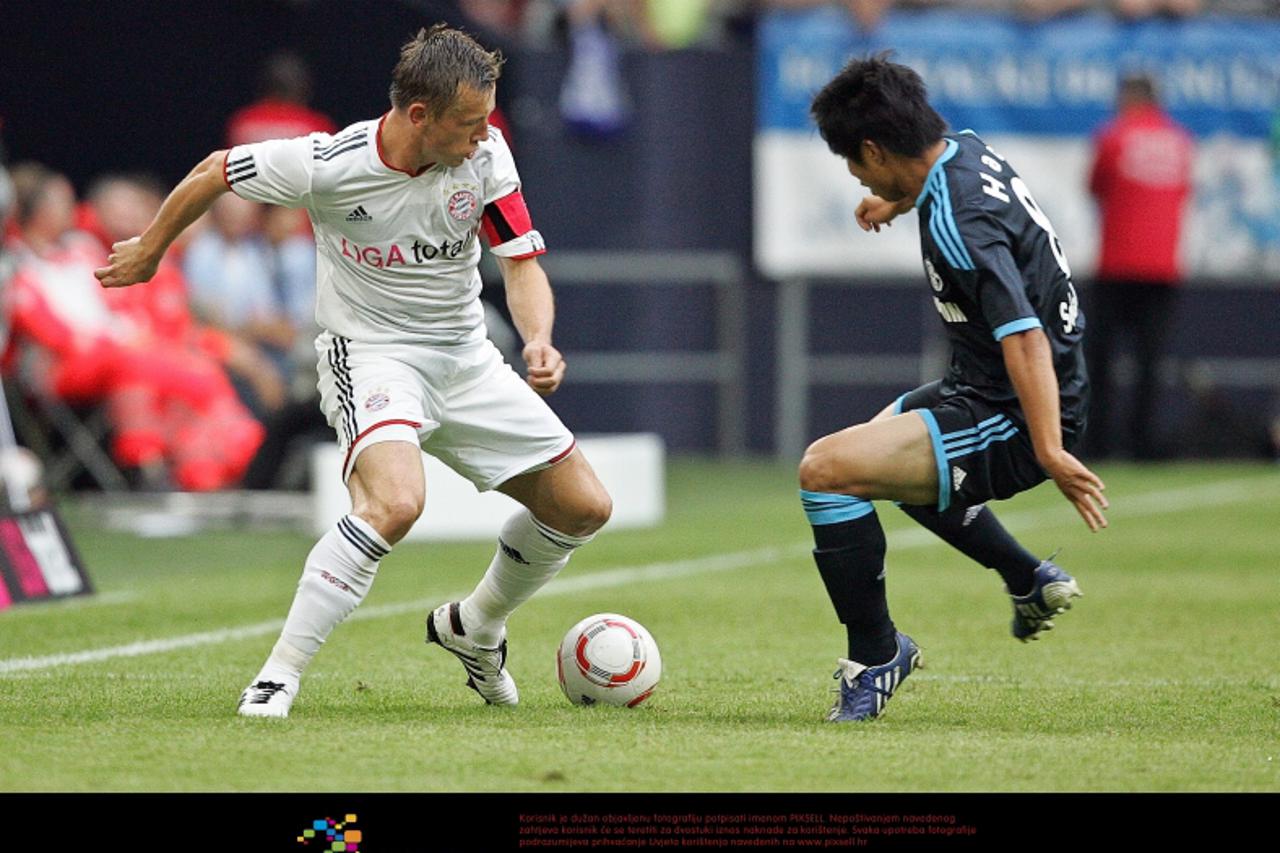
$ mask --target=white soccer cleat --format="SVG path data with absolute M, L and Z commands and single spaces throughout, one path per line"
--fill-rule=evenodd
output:
M 459 603 L 452 602 L 440 606 L 427 617 L 427 642 L 438 644 L 458 658 L 468 673 L 467 685 L 481 695 L 489 705 L 517 705 L 518 692 L 514 681 L 506 670 L 507 643 L 505 635 L 496 648 L 479 647 L 467 637 L 461 620 Z
M 252 684 L 243 691 L 236 711 L 240 716 L 257 717 L 286 718 L 298 687 L 275 681 L 261 680 Z

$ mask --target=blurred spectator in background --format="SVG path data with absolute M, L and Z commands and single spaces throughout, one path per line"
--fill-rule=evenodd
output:
M 486 34 L 498 36 L 500 40 L 509 43 L 518 40 L 523 28 L 526 13 L 531 5 L 530 0 L 460 0 L 460 9 L 468 24 L 473 24 L 482 28 Z
M 1108 10 L 1120 19 L 1133 20 L 1155 17 L 1185 18 L 1203 13 L 1205 6 L 1204 0 L 756 0 L 761 7 L 781 9 L 802 9 L 820 6 L 837 6 L 845 8 L 864 32 L 874 30 L 891 8 L 913 9 L 950 8 L 1010 13 L 1033 19 L 1041 19 L 1099 9 Z M 1271 0 L 1229 0 L 1233 2 L 1277 5 Z
M 153 212 L 154 199 L 163 197 L 163 189 L 158 179 L 145 175 L 108 174 L 97 178 L 90 184 L 85 201 L 78 206 L 76 213 L 76 228 L 98 239 L 104 250 L 110 252 L 111 244 L 139 232 L 129 230 L 141 222 L 144 228 Z
M 1177 293 L 1183 276 L 1179 253 L 1184 211 L 1190 195 L 1194 147 L 1193 137 L 1161 109 L 1152 78 L 1134 74 L 1120 83 L 1116 117 L 1097 134 L 1088 187 L 1097 200 L 1100 215 L 1101 243 L 1096 279 L 1088 303 L 1087 361 L 1094 391 L 1085 448 L 1095 457 L 1105 457 L 1113 451 L 1114 372 L 1116 348 L 1123 335 L 1131 342 L 1137 366 L 1128 437 L 1129 449 L 1134 458 L 1155 458 L 1163 453 L 1154 433 L 1155 404 L 1160 384 L 1160 361 L 1171 326 Z
M 744 36 L 753 28 L 754 19 L 759 12 L 773 5 L 769 0 L 530 0 L 522 6 L 521 26 L 525 42 L 543 45 L 566 33 L 572 38 L 573 29 L 590 22 L 602 27 L 621 42 L 640 46 L 652 51 L 677 50 L 701 46 L 714 48 L 728 39 Z M 813 6 L 828 0 L 809 0 L 804 6 Z
M 1035 20 L 1044 19 L 1086 11 L 1099 6 L 1099 0 L 1016 0 L 1012 4 L 1013 10 L 1023 17 Z
M 653 49 L 672 50 L 687 48 L 699 43 L 710 33 L 717 0 L 644 0 L 639 13 L 641 30 L 644 34 L 646 43 Z
M 3 296 L 12 331 L 6 363 L 30 374 L 23 381 L 39 383 L 41 390 L 73 404 L 104 405 L 112 431 L 112 456 L 141 482 L 155 487 L 172 483 L 186 490 L 214 490 L 236 483 L 262 439 L 262 427 L 245 411 L 218 362 L 186 335 L 170 283 L 152 301 L 113 304 L 92 273 L 105 259 L 108 251 L 90 235 L 74 229 L 77 202 L 69 180 L 40 164 L 26 163 L 14 168 L 17 238 L 10 243 L 18 259 L 18 271 Z M 105 228 L 118 213 L 125 222 L 135 213 L 117 196 L 96 211 Z
M 316 131 L 333 134 L 338 128 L 328 116 L 309 107 L 312 88 L 311 70 L 298 55 L 288 51 L 277 53 L 268 58 L 261 73 L 259 88 L 259 100 L 235 112 L 228 121 L 226 133 L 227 147 L 270 139 L 300 136 Z
M 1200 14 L 1204 7 L 1203 0 L 1110 0 L 1110 6 L 1115 15 L 1121 19 L 1136 20 L 1153 17 L 1187 18 Z
M 294 350 L 301 346 L 309 353 L 308 361 L 313 363 L 315 359 L 312 330 L 318 333 L 314 318 L 315 308 L 315 243 L 308 226 L 308 219 L 305 210 L 269 205 L 262 208 L 262 234 L 267 250 L 269 269 L 278 311 L 294 331 Z
M 258 352 L 265 376 L 238 376 L 237 387 L 247 405 L 261 418 L 280 409 L 285 402 L 290 356 L 299 332 L 289 315 L 284 281 L 277 281 L 277 253 L 262 233 L 263 207 L 228 192 L 211 207 L 207 227 L 191 240 L 182 263 L 189 284 L 191 304 L 199 320 L 235 335 Z
M 111 308 L 149 326 L 151 332 L 177 345 L 197 348 L 218 361 L 238 383 L 255 389 L 258 396 L 270 400 L 282 399 L 284 391 L 274 363 L 252 342 L 231 331 L 197 323 L 191 307 L 188 284 L 179 265 L 188 244 L 187 237 L 200 232 L 194 228 L 187 231 L 163 260 L 147 293 L 134 293 L 130 290 L 105 290 L 104 297 Z M 166 191 L 157 179 L 143 175 L 105 175 L 91 183 L 87 199 L 78 212 L 78 227 L 99 239 L 104 258 L 113 244 L 140 233 L 157 213 Z M 298 235 L 298 239 L 312 246 L 309 236 Z
M 5 166 L 4 149 L 0 146 L 0 284 L 5 280 L 6 267 L 3 266 L 3 258 L 5 257 L 4 242 L 11 209 L 13 205 L 13 185 Z
M 315 318 L 315 243 L 308 230 L 300 234 L 299 221 L 307 222 L 305 211 L 269 205 L 263 209 L 263 229 L 275 290 L 283 313 L 295 330 L 295 340 L 286 365 L 288 387 L 285 402 L 265 417 L 266 437 L 246 472 L 243 488 L 254 490 L 306 488 L 310 461 L 303 452 L 311 445 L 330 441 L 332 433 L 319 405 L 318 376 L 314 340 L 319 331 Z
M 561 89 L 559 104 L 561 117 L 570 130 L 586 138 L 605 139 L 615 137 L 626 129 L 630 122 L 631 105 L 622 79 L 619 30 L 630 30 L 635 21 L 636 0 L 611 4 L 604 0 L 561 0 L 567 22 L 570 57 Z
M 844 8 L 863 31 L 870 31 L 875 29 L 889 10 L 896 5 L 895 0 L 762 0 L 762 5 L 769 8 L 788 10 L 806 9 L 822 6 L 834 6 Z

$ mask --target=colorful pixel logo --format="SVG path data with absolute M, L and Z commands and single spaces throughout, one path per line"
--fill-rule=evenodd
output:
M 322 841 L 321 849 L 334 852 L 355 853 L 359 850 L 359 844 L 362 839 L 362 831 L 346 828 L 357 821 L 357 814 L 347 814 L 342 822 L 337 822 L 331 818 L 317 819 L 297 837 L 297 843 L 309 846 L 317 839 Z

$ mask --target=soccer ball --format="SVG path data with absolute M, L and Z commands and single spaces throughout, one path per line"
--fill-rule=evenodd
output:
M 651 695 L 661 676 L 662 664 L 658 647 L 649 632 L 636 621 L 618 614 L 603 613 L 590 616 L 580 621 L 569 630 L 560 644 L 557 656 L 557 670 L 560 686 L 570 701 L 579 705 L 604 704 L 631 707 L 638 705 Z

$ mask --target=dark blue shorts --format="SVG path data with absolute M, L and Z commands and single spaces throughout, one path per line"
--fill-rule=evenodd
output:
M 903 395 L 895 402 L 894 413 L 918 411 L 928 428 L 938 473 L 939 485 L 937 508 L 940 512 L 953 505 L 971 506 L 993 499 L 1006 499 L 1044 482 L 1046 475 L 1036 459 L 1029 432 L 1019 410 L 1005 406 L 998 406 L 976 395 L 957 394 L 942 396 L 941 381 L 935 381 Z M 1064 445 L 1074 444 L 1075 433 L 1064 427 Z

